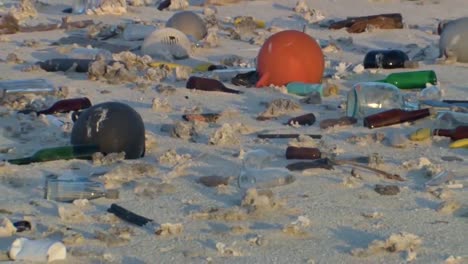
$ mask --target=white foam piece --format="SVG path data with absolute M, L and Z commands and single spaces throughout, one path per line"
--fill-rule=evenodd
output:
M 56 241 L 46 240 L 31 240 L 24 238 L 18 238 L 13 242 L 9 251 L 9 257 L 13 260 L 27 261 L 36 262 L 49 262 L 57 260 L 64 260 L 66 257 L 66 248 L 64 244 L 60 242 Z

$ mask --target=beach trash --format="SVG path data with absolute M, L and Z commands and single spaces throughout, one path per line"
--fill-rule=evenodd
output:
M 405 63 L 409 61 L 408 55 L 404 52 L 400 50 L 373 50 L 368 52 L 365 57 L 363 63 L 364 68 L 381 68 L 388 69 L 401 68 L 405 68 Z
M 186 89 L 205 91 L 217 92 L 221 92 L 237 94 L 242 93 L 241 91 L 234 90 L 227 87 L 221 82 L 217 80 L 209 78 L 198 77 L 196 76 L 191 76 L 188 80 L 186 84 Z
M 191 43 L 187 35 L 180 31 L 174 28 L 165 28 L 158 30 L 154 31 L 144 39 L 141 50 L 144 55 L 148 55 L 154 58 L 175 59 L 185 59 L 189 57 L 191 50 Z
M 468 17 L 464 17 L 454 20 L 450 21 L 445 24 L 441 30 L 439 45 L 441 55 L 445 55 L 448 59 L 452 59 L 459 62 L 468 63 Z
M 411 111 L 408 111 L 400 109 L 392 109 L 382 112 L 368 116 L 363 119 L 363 126 L 370 129 L 388 126 L 399 124 L 406 122 L 410 122 L 418 120 L 427 117 L 431 115 L 430 109 L 426 108 L 424 109 L 415 110 Z
M 6 96 L 12 94 L 22 95 L 23 94 L 52 94 L 56 93 L 56 89 L 52 83 L 45 79 L 24 79 L 22 80 L 4 80 L 0 81 L 0 100 Z
M 145 129 L 143 121 L 140 115 L 131 107 L 125 104 L 117 102 L 105 102 L 91 107 L 81 113 L 72 130 L 71 139 L 71 143 L 75 145 L 83 145 L 94 144 L 99 146 L 99 150 L 105 154 L 123 152 L 124 150 L 126 159 L 136 159 L 144 156 L 145 148 Z
M 207 30 L 206 25 L 202 19 L 198 15 L 191 11 L 182 11 L 173 15 L 166 23 L 166 27 L 170 28 L 174 28 L 181 31 L 187 35 L 192 36 L 196 40 L 200 40 L 204 38 L 207 34 Z
M 295 181 L 295 177 L 285 168 L 273 167 L 268 167 L 274 158 L 272 154 L 264 150 L 256 149 L 257 150 L 252 150 L 245 153 L 242 159 L 242 167 L 238 179 L 238 184 L 239 188 L 244 189 L 256 188 L 259 189 L 266 189 L 289 184 Z
M 75 145 L 73 146 L 65 146 L 49 148 L 40 149 L 30 156 L 26 157 L 6 160 L 8 163 L 18 165 L 25 165 L 38 162 L 44 162 L 58 160 L 83 159 L 91 159 L 93 154 L 100 151 L 98 145 Z
M 401 89 L 421 89 L 426 87 L 428 83 L 433 85 L 437 84 L 437 76 L 435 72 L 431 70 L 424 70 L 422 71 L 398 72 L 389 74 L 385 79 L 379 80 L 377 82 L 389 83 L 394 85 Z
M 387 83 L 371 82 L 361 82 L 354 85 L 350 91 L 348 92 L 346 108 L 347 116 L 356 118 L 360 118 L 366 116 L 394 108 L 400 108 L 404 107 L 404 99 L 400 91 L 396 86 Z
M 255 87 L 262 87 L 272 85 L 282 86 L 292 82 L 315 83 L 321 83 L 324 71 L 324 57 L 321 49 L 316 40 L 310 36 L 302 32 L 294 30 L 286 30 L 277 33 L 268 38 L 263 45 L 260 50 L 257 57 L 257 68 L 260 78 Z
M 44 194 L 44 198 L 48 200 L 54 200 L 60 202 L 73 202 L 74 200 L 83 199 L 91 200 L 103 197 L 110 199 L 118 199 L 119 195 L 119 190 L 106 190 L 103 184 L 99 182 L 92 181 L 88 179 L 78 178 L 70 178 L 62 179 L 55 175 L 48 175 L 46 179 Z
M 292 159 L 311 160 L 320 159 L 321 157 L 321 151 L 317 148 L 303 147 L 299 147 L 289 146 L 286 150 L 286 159 Z
M 49 262 L 66 259 L 66 248 L 64 244 L 60 242 L 51 240 L 30 240 L 26 238 L 19 238 L 14 240 L 9 250 L 8 254 L 9 258 L 16 261 L 37 262 Z
M 77 111 L 91 107 L 91 103 L 89 99 L 86 97 L 81 97 L 79 98 L 64 99 L 56 102 L 48 108 L 41 110 L 37 110 L 27 109 L 19 111 L 17 112 L 19 113 L 26 114 L 33 113 L 33 112 L 38 116 L 42 114 L 46 115 L 50 115 L 58 113 L 66 113 L 74 111 Z

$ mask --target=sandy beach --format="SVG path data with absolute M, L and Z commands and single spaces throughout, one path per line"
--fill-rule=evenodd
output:
M 319 121 L 345 116 L 347 93 L 356 82 L 381 79 L 392 72 L 419 70 L 435 70 L 444 99 L 467 100 L 468 63 L 444 62 L 439 59 L 437 26 L 440 21 L 462 17 L 468 14 L 467 0 L 325 0 L 305 1 L 315 15 L 309 23 L 303 15 L 294 11 L 297 0 L 259 0 L 212 6 L 202 6 L 203 1 L 192 1 L 184 10 L 192 10 L 203 18 L 214 10 L 219 23 L 217 47 L 194 48 L 190 58 L 171 62 L 192 67 L 206 61 L 218 65 L 235 55 L 234 66 L 255 67 L 254 60 L 264 40 L 275 32 L 288 29 L 303 30 L 318 41 L 325 56 L 325 80 L 339 88 L 337 95 L 323 97 L 320 105 L 301 102 L 302 97 L 285 93 L 281 87 L 247 88 L 222 81 L 226 86 L 243 92 L 239 94 L 190 90 L 185 88 L 188 75 L 171 73 L 167 78 L 154 77 L 144 68 L 137 80 L 90 80 L 87 73 L 69 72 L 47 72 L 30 66 L 38 61 L 69 56 L 76 46 L 63 39 L 72 36 L 89 42 L 89 35 L 97 36 L 94 43 L 104 43 L 112 49 L 127 49 L 139 56 L 142 41 L 125 41 L 119 28 L 137 22 L 163 28 L 166 21 L 179 10 L 158 10 L 155 4 L 144 6 L 126 6 L 126 13 L 120 15 L 66 14 L 61 12 L 72 3 L 55 0 L 46 0 L 35 3 L 36 15 L 21 20 L 22 25 L 60 22 L 62 17 L 69 16 L 71 21 L 92 19 L 98 25 L 80 29 L 0 34 L 0 80 L 44 78 L 67 91 L 63 98 L 88 97 L 93 105 L 110 101 L 125 103 L 134 108 L 142 117 L 147 135 L 145 157 L 133 160 L 124 160 L 117 155 L 107 159 L 55 161 L 25 165 L 0 164 L 0 217 L 11 221 L 26 220 L 32 222 L 32 230 L 0 238 L 0 252 L 5 253 L 17 237 L 63 241 L 67 249 L 67 259 L 56 263 L 384 263 L 436 263 L 455 264 L 468 263 L 468 174 L 467 149 L 450 149 L 450 139 L 439 137 L 419 142 L 407 140 L 410 134 L 423 127 L 430 127 L 434 120 L 430 118 L 371 130 L 363 126 L 361 118 L 356 124 L 320 129 Z M 15 113 L 27 106 L 43 107 L 51 105 L 59 97 L 38 95 L 5 100 L 0 105 L 0 156 L 3 160 L 28 156 L 41 148 L 68 145 L 73 124 L 70 113 L 54 115 L 65 123 L 57 127 L 45 116 L 25 115 Z M 402 177 L 405 181 L 386 179 L 379 174 L 353 166 L 334 166 L 334 170 L 318 169 L 290 172 L 296 178 L 293 183 L 264 190 L 243 190 L 236 185 L 244 153 L 253 150 L 264 150 L 275 155 L 270 167 L 284 167 L 294 161 L 284 158 L 287 146 L 317 147 L 326 155 L 340 160 L 361 157 L 372 157 L 368 165 Z M 65 203 L 44 199 L 44 186 L 46 175 L 89 177 L 104 184 L 107 189 L 119 189 L 120 196 L 117 200 L 103 198 Z M 404 25 L 403 29 L 374 29 L 358 34 L 348 33 L 345 29 L 331 30 L 324 26 L 325 21 L 386 13 L 402 13 Z M 417 69 L 371 70 L 362 68 L 364 55 L 370 50 L 391 48 L 403 51 L 420 64 Z M 258 28 L 253 35 L 234 40 L 226 29 L 236 16 L 249 16 L 265 22 L 265 28 Z M 274 119 L 263 121 L 256 119 L 274 99 L 288 99 L 300 106 Z M 107 211 L 112 202 L 154 221 L 141 227 L 123 221 Z M 257 133 L 321 134 L 322 139 L 258 139 Z M 215 123 L 183 121 L 182 116 L 188 113 L 222 113 Z M 312 112 L 318 120 L 311 126 L 288 126 L 284 124 L 289 118 Z M 427 188 L 426 183 L 441 171 L 450 171 L 455 175 L 451 181 Z M 221 176 L 228 183 L 213 187 L 204 186 L 199 179 L 205 176 Z M 399 192 L 389 195 L 378 193 L 375 185 L 397 185 Z M 0 13 L 4 14 L 20 1 L 1 0 Z M 389 139 L 395 133 L 406 138 L 401 145 L 393 146 Z M 104 41 L 99 34 L 110 28 L 118 33 Z M 112 50 L 114 56 L 120 51 Z

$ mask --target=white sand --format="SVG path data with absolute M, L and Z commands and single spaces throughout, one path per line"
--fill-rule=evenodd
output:
M 87 74 L 71 73 L 21 72 L 22 65 L 0 63 L 0 79 L 47 78 L 58 86 L 68 86 L 70 97 L 86 96 L 95 104 L 107 101 L 117 101 L 132 105 L 142 116 L 147 130 L 156 136 L 156 145 L 140 160 L 119 162 L 125 164 L 144 162 L 154 165 L 155 169 L 148 169 L 150 175 L 137 175 L 134 180 L 121 186 L 121 198 L 116 201 L 104 199 L 92 200 L 79 221 L 65 222 L 60 219 L 57 208 L 63 204 L 42 199 L 44 177 L 51 173 L 60 175 L 72 172 L 82 176 L 109 171 L 122 164 L 95 166 L 89 161 L 60 161 L 22 166 L 8 165 L 0 168 L 0 208 L 11 211 L 11 215 L 0 213 L 0 217 L 7 217 L 12 220 L 29 219 L 35 226 L 34 231 L 23 235 L 32 238 L 52 238 L 69 241 L 72 234 L 80 234 L 85 238 L 82 243 L 67 245 L 68 257 L 64 263 L 203 263 L 209 262 L 218 263 L 403 263 L 407 257 L 405 252 L 372 254 L 367 257 L 352 256 L 351 250 L 366 248 L 374 240 L 386 240 L 393 234 L 404 232 L 416 235 L 422 240 L 414 263 L 443 263 L 448 257 L 468 256 L 467 212 L 468 208 L 466 149 L 448 149 L 449 139 L 410 144 L 402 149 L 393 148 L 384 143 L 373 141 L 353 145 L 345 140 L 353 135 L 361 136 L 380 132 L 384 133 L 397 129 L 407 135 L 431 120 L 372 130 L 362 127 L 362 120 L 352 127 L 338 128 L 321 131 L 317 123 L 310 127 L 293 128 L 281 125 L 291 116 L 285 116 L 277 120 L 260 122 L 254 118 L 265 109 L 260 103 L 282 97 L 298 101 L 299 97 L 282 94 L 270 89 L 250 89 L 226 85 L 246 92 L 240 95 L 188 91 L 184 82 L 165 83 L 178 88 L 174 95 L 164 96 L 151 89 L 144 90 L 130 89 L 131 85 L 113 85 L 98 81 L 87 80 Z M 356 169 L 362 177 L 352 189 L 344 185 L 343 180 L 350 175 L 351 167 L 336 167 L 335 171 L 315 170 L 295 174 L 297 182 L 271 190 L 282 203 L 282 207 L 250 214 L 238 221 L 204 220 L 192 216 L 212 209 L 229 210 L 241 205 L 243 193 L 237 188 L 235 179 L 225 188 L 209 188 L 197 183 L 198 177 L 213 175 L 237 177 L 241 163 L 237 156 L 240 149 L 265 149 L 277 155 L 276 167 L 288 164 L 283 156 L 289 140 L 259 141 L 254 134 L 240 136 L 240 146 L 214 146 L 208 144 L 210 136 L 224 123 L 235 124 L 240 122 L 255 132 L 264 130 L 296 133 L 323 134 L 322 152 L 333 150 L 340 158 L 379 153 L 386 163 L 379 168 L 404 176 L 405 182 L 385 180 L 375 174 Z M 353 16 L 400 12 L 406 25 L 417 25 L 418 29 L 380 30 L 359 34 L 349 34 L 344 30 L 332 31 L 313 25 L 307 26 L 307 33 L 321 41 L 351 37 L 354 45 L 344 46 L 336 53 L 326 53 L 327 60 L 355 65 L 360 64 L 367 50 L 379 48 L 400 48 L 413 54 L 427 46 L 431 46 L 419 69 L 435 69 L 447 99 L 467 99 L 467 64 L 440 65 L 435 63 L 438 53 L 438 36 L 433 34 L 439 19 L 451 19 L 468 15 L 467 0 L 419 1 L 316 0 L 308 2 L 310 7 L 321 11 L 327 19 L 340 19 Z M 67 144 L 69 134 L 63 135 L 60 128 L 45 125 L 38 120 L 20 120 L 14 115 L 1 116 L 0 126 L 5 131 L 7 125 L 17 129 L 23 121 L 33 127 L 19 138 L 0 133 L 0 148 L 14 148 L 1 158 L 22 157 L 43 147 Z M 303 21 L 294 16 L 295 0 L 243 1 L 237 4 L 218 7 L 218 19 L 243 15 L 250 15 L 282 28 L 302 29 Z M 461 209 L 452 214 L 443 214 L 436 209 L 443 201 L 424 189 L 425 178 L 423 169 L 402 167 L 402 163 L 409 161 L 417 163 L 423 156 L 440 168 L 455 171 L 455 181 L 464 184 L 464 188 L 449 190 L 450 198 L 460 204 Z M 0 43 L 0 59 L 13 52 L 29 63 L 52 57 L 50 43 L 72 33 L 56 30 L 45 32 L 4 35 L 12 41 Z M 204 112 L 218 112 L 229 108 L 240 112 L 213 125 L 199 128 L 194 142 L 171 137 L 169 132 L 161 132 L 161 126 L 179 121 L 184 112 L 197 106 Z M 158 223 L 184 224 L 182 233 L 157 236 L 154 227 L 140 228 L 111 217 L 106 211 L 113 201 Z M 259 46 L 227 39 L 220 31 L 220 47 L 198 51 L 196 57 L 216 63 L 224 56 L 234 54 L 250 59 L 256 56 Z M 72 20 L 88 19 L 117 25 L 137 18 L 144 21 L 168 20 L 173 11 L 159 11 L 154 7 L 131 7 L 126 15 L 118 16 L 99 16 L 73 15 Z M 112 226 L 132 228 L 128 240 L 111 247 L 96 239 L 95 230 L 109 233 Z M 373 77 L 366 73 L 335 81 L 341 87 L 339 96 L 324 98 L 323 105 L 339 106 L 345 99 L 347 92 L 353 83 Z M 39 11 L 39 17 L 30 23 L 59 20 L 66 5 L 57 0 Z M 322 105 L 302 105 L 302 110 L 292 115 L 313 112 L 319 120 L 345 115 L 342 109 L 327 110 Z M 190 154 L 193 161 L 183 164 L 179 171 L 172 170 L 167 158 L 158 163 L 159 157 L 174 148 L 179 155 Z M 397 184 L 402 191 L 394 196 L 383 196 L 373 191 L 375 184 Z M 172 112 L 157 112 L 152 109 L 153 98 L 168 99 Z M 135 195 L 134 188 L 148 182 L 151 196 Z M 298 224 L 293 234 L 282 232 L 283 228 L 297 220 L 299 216 L 305 216 Z M 5 251 L 18 234 L 13 237 L 0 238 L 0 251 Z M 39 47 L 24 47 L 23 40 L 39 41 Z M 458 156 L 464 161 L 442 161 L 443 156 Z M 192 6 L 188 9 L 201 13 L 202 7 Z M 12 1 L 4 1 L 3 12 Z M 410 44 L 416 44 L 418 48 L 406 48 Z M 382 71 L 380 77 L 393 71 Z M 304 219 L 310 219 L 310 225 L 304 224 Z M 457 263 L 468 263 L 467 257 Z M 110 42 L 122 43 L 118 38 Z M 171 185 L 159 185 L 164 181 Z

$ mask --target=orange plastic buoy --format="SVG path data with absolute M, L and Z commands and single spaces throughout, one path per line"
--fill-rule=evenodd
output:
M 287 30 L 276 33 L 268 38 L 261 48 L 257 57 L 257 68 L 260 78 L 255 87 L 261 87 L 268 86 L 272 84 L 278 86 L 285 85 L 291 82 L 321 83 L 324 70 L 324 57 L 320 47 L 314 38 L 302 32 L 294 30 Z

